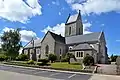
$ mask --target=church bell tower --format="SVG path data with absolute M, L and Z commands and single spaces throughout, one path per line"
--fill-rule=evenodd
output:
M 65 37 L 75 36 L 78 35 L 82 35 L 83 33 L 83 26 L 81 16 L 80 10 L 79 13 L 74 15 L 71 15 L 69 14 L 68 18 L 65 24 Z

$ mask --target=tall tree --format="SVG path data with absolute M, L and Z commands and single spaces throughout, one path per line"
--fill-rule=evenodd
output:
M 16 30 L 11 30 L 3 33 L 2 37 L 1 35 L 1 40 L 3 44 L 2 45 L 2 49 L 5 51 L 7 56 L 14 57 L 14 58 L 19 55 L 19 51 L 21 46 L 21 42 L 20 41 L 21 37 L 20 32 L 19 34 L 20 29 L 14 29 Z
M 111 57 L 110 57 L 112 62 L 116 62 L 116 60 L 118 56 L 119 55 L 113 55 L 112 53 Z

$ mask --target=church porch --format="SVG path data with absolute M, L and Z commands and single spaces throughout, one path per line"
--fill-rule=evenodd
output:
M 85 56 L 89 55 L 93 57 L 96 64 L 97 62 L 97 56 L 96 51 L 90 50 L 79 50 L 75 51 L 70 51 L 68 52 L 74 54 L 75 58 L 76 58 L 77 62 L 82 63 Z M 76 62 L 73 60 L 71 60 L 71 62 Z

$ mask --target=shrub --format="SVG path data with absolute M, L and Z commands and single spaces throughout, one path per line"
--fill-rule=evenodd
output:
M 89 56 L 84 57 L 83 62 L 85 66 L 89 66 L 94 65 L 94 58 L 93 57 L 88 55 Z
M 62 62 L 68 62 L 68 58 L 64 57 L 66 58 L 62 58 L 61 61 Z
M 38 62 L 43 62 L 41 64 L 45 65 L 46 64 L 50 61 L 47 59 L 39 59 Z
M 0 56 L 0 61 L 4 61 L 5 60 L 4 56 Z
M 8 59 L 8 57 L 4 55 L 0 55 L 0 61 L 7 61 Z
M 49 54 L 48 56 L 48 60 L 52 62 L 53 64 L 53 61 L 57 60 L 57 56 L 54 54 Z
M 41 66 L 43 64 L 41 62 L 37 62 L 37 65 Z
M 24 61 L 28 59 L 28 55 L 24 54 L 20 54 L 17 58 L 16 56 L 16 60 L 19 61 Z
M 29 64 L 34 64 L 34 60 L 30 60 L 26 63 Z
M 9 57 L 7 56 L 4 57 L 6 62 L 7 60 L 8 62 Z
M 70 58 L 74 58 L 75 62 L 76 61 L 78 60 L 76 59 L 74 54 L 70 53 L 67 53 L 66 58 L 69 64 L 70 64 Z
M 47 63 L 37 62 L 37 65 L 42 66 L 48 66 L 51 65 Z

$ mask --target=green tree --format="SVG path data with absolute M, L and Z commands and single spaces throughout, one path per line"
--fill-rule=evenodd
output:
M 117 55 L 113 55 L 113 53 L 110 58 L 111 58 L 111 62 L 116 62 L 116 60 L 118 56 Z
M 83 62 L 85 66 L 89 66 L 94 65 L 94 58 L 92 56 L 88 55 L 85 57 L 84 56 Z
M 7 56 L 12 57 L 10 58 L 14 58 L 19 55 L 19 51 L 21 46 L 22 46 L 20 41 L 21 37 L 20 32 L 19 34 L 20 29 L 16 29 L 14 30 L 10 30 L 6 32 L 5 31 L 1 37 L 2 45 L 3 52 L 4 51 L 5 51 Z
M 48 60 L 52 61 L 50 62 L 53 63 L 56 59 L 57 61 L 57 56 L 54 54 L 49 54 L 48 56 Z
M 75 57 L 72 53 L 67 53 L 67 57 L 66 57 L 69 65 L 70 63 L 70 58 L 74 58 L 75 61 L 77 61 Z

